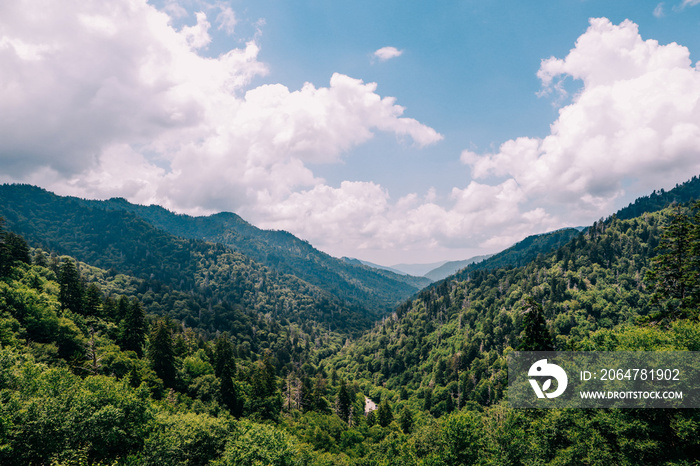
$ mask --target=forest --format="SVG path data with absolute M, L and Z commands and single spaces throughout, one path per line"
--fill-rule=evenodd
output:
M 700 464 L 700 413 L 695 409 L 510 409 L 507 397 L 507 356 L 517 350 L 618 351 L 700 351 L 700 203 L 700 182 L 697 177 L 671 191 L 655 193 L 590 226 L 529 238 L 497 255 L 428 286 L 382 313 L 388 297 L 369 292 L 354 301 L 316 281 L 294 275 L 290 258 L 285 272 L 244 254 L 219 238 L 198 238 L 159 228 L 130 211 L 91 206 L 87 201 L 27 195 L 22 202 L 3 202 L 0 236 L 0 464 L 183 465 L 463 465 L 574 465 Z M 378 409 L 365 411 L 370 399 Z M 363 305 L 373 295 L 376 306 Z

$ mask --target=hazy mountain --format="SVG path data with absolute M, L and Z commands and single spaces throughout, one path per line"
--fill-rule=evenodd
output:
M 407 273 L 397 269 L 390 267 L 377 264 L 371 262 L 349 257 L 342 257 L 341 259 L 348 263 L 356 265 L 362 265 L 377 269 L 382 270 L 388 271 L 400 275 L 409 275 Z
M 416 264 L 409 264 L 403 263 L 390 266 L 390 268 L 398 270 L 406 274 L 417 276 L 423 276 L 433 270 L 445 264 L 448 261 L 439 261 L 439 262 Z
M 473 263 L 477 263 L 486 259 L 490 258 L 493 254 L 476 256 L 469 259 L 458 261 L 449 261 L 423 275 L 433 281 L 437 281 L 447 277 L 453 274 L 467 266 Z

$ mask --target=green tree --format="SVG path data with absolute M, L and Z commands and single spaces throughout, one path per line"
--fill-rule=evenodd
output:
M 337 414 L 344 422 L 348 422 L 352 405 L 352 398 L 347 386 L 346 382 L 343 378 L 340 382 L 340 386 L 338 391 L 337 400 Z
M 118 304 L 119 310 L 124 308 L 124 315 L 120 323 L 120 346 L 125 350 L 134 351 L 140 358 L 143 354 L 143 344 L 145 340 L 146 328 L 146 322 L 144 310 L 139 302 L 135 297 L 130 304 L 125 298 L 121 298 Z
M 393 414 L 387 400 L 383 399 L 380 404 L 377 410 L 377 421 L 381 427 L 387 427 L 393 420 Z
M 4 241 L 10 263 L 19 262 L 30 264 L 31 260 L 29 252 L 29 248 L 23 237 L 12 232 L 8 232 L 5 236 Z
M 402 430 L 405 434 L 409 434 L 412 432 L 414 423 L 413 415 L 411 409 L 408 407 L 404 407 L 399 417 L 399 424 Z
M 222 334 L 217 339 L 215 343 L 214 354 L 214 363 L 215 374 L 220 380 L 220 389 L 221 399 L 224 404 L 234 416 L 239 417 L 243 414 L 243 399 L 233 378 L 235 374 L 236 369 L 233 352 L 233 345 L 227 334 Z
M 524 334 L 518 347 L 519 350 L 526 351 L 550 351 L 554 349 L 553 340 L 547 326 L 544 316 L 544 312 L 540 304 L 535 301 L 530 295 L 523 298 L 523 330 Z
M 171 388 L 175 386 L 175 376 L 176 372 L 175 365 L 175 359 L 172 340 L 172 332 L 168 321 L 163 320 L 159 320 L 154 326 L 150 334 L 147 355 L 151 363 L 151 366 L 158 376 L 162 379 L 165 386 Z
M 59 295 L 59 299 L 62 309 L 67 309 L 76 313 L 82 313 L 83 296 L 84 292 L 84 287 L 81 281 L 79 273 L 73 261 L 66 257 L 62 262 L 59 271 L 59 282 L 60 288 Z
M 94 283 L 90 283 L 87 287 L 85 291 L 83 303 L 83 310 L 85 315 L 92 316 L 101 316 L 102 300 L 102 293 L 98 285 Z
M 282 406 L 282 398 L 277 386 L 276 371 L 271 359 L 270 353 L 266 353 L 262 361 L 258 361 L 252 369 L 251 384 L 251 397 L 250 401 L 251 411 L 258 414 L 262 419 L 277 420 Z
M 698 294 L 698 264 L 697 255 L 699 251 L 697 226 L 693 224 L 688 216 L 681 207 L 677 206 L 672 215 L 669 223 L 663 230 L 660 242 L 656 250 L 658 254 L 651 260 L 651 268 L 645 276 L 645 280 L 653 290 L 651 304 L 657 307 L 658 311 L 649 317 L 651 321 L 666 321 L 696 313 L 696 298 Z

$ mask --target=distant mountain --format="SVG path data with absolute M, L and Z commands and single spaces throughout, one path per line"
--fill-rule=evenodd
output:
M 471 272 L 479 270 L 494 270 L 499 268 L 516 267 L 524 266 L 541 255 L 545 255 L 555 250 L 569 242 L 575 237 L 581 234 L 579 230 L 575 228 L 566 228 L 552 232 L 536 235 L 532 235 L 510 247 L 480 262 L 475 262 L 460 270 L 452 276 L 446 278 L 461 280 L 466 279 Z
M 447 261 L 439 261 L 439 262 L 419 264 L 407 264 L 403 263 L 390 266 L 390 268 L 395 269 L 407 274 L 417 276 L 423 276 L 433 270 L 447 263 Z
M 438 281 L 451 275 L 473 263 L 477 263 L 494 256 L 490 254 L 486 255 L 476 256 L 469 259 L 458 261 L 449 261 L 425 274 L 423 276 L 433 281 Z
M 405 272 L 391 267 L 384 266 L 367 261 L 364 261 L 359 259 L 347 257 L 342 257 L 341 259 L 346 262 L 351 264 L 358 265 L 362 265 L 377 269 L 382 270 L 388 271 L 400 275 L 410 275 Z
M 42 189 L 26 185 L 1 185 L 0 190 L 0 216 L 6 216 L 2 211 L 11 207 L 17 212 L 28 212 L 40 206 L 53 203 L 59 211 L 63 205 L 72 203 L 89 211 L 120 212 L 129 213 L 156 228 L 178 237 L 219 243 L 279 273 L 292 275 L 331 294 L 341 300 L 377 315 L 385 313 L 430 283 L 428 279 L 397 274 L 386 270 L 378 270 L 359 264 L 351 264 L 317 250 L 309 244 L 284 231 L 260 230 L 235 214 L 226 212 L 204 217 L 196 217 L 176 214 L 158 206 L 145 206 L 132 204 L 122 198 L 99 201 L 57 196 Z M 47 221 L 37 217 L 36 222 Z

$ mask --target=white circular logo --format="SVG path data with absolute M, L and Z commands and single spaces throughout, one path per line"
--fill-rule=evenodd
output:
M 536 379 L 528 379 L 538 398 L 555 398 L 561 395 L 565 390 L 568 383 L 568 379 L 564 370 L 559 366 L 555 364 L 547 363 L 547 359 L 542 359 L 535 362 L 530 368 L 528 372 L 528 377 L 536 377 L 547 378 L 544 382 L 541 387 Z M 556 379 L 557 385 L 556 390 L 550 393 L 547 392 L 551 387 L 552 378 Z

